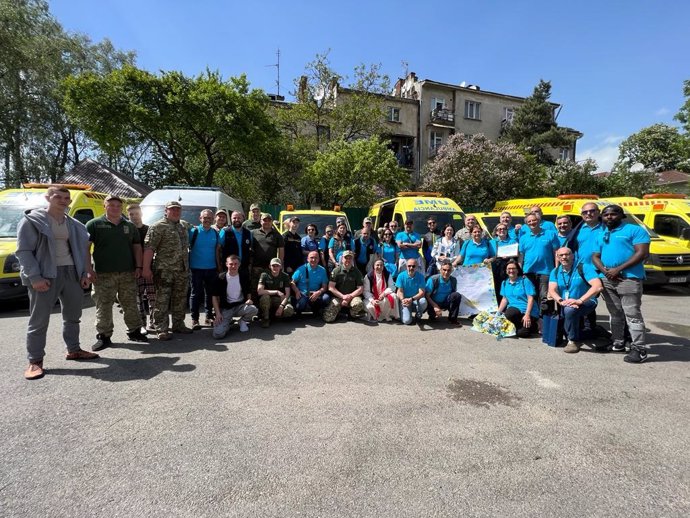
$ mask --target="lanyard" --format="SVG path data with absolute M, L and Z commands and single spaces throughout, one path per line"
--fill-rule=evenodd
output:
M 565 291 L 565 297 L 563 298 L 568 298 L 574 275 L 572 268 L 571 269 L 567 283 L 566 282 L 565 273 L 561 265 L 560 270 L 560 274 L 564 284 L 566 288 Z

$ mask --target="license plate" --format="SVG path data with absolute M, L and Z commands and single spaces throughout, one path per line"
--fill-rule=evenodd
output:
M 669 279 L 669 283 L 683 283 L 687 282 L 687 277 L 683 276 L 684 277 L 670 277 Z

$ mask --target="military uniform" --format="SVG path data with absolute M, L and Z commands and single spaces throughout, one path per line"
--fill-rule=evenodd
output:
M 169 315 L 172 315 L 172 331 L 184 329 L 185 308 L 188 285 L 189 264 L 188 259 L 188 231 L 182 222 L 174 223 L 166 218 L 162 219 L 151 225 L 145 239 L 144 246 L 154 251 L 153 263 L 154 285 L 156 297 L 153 313 L 153 323 L 158 333 L 168 332 L 169 323 Z
M 100 336 L 111 337 L 114 329 L 112 309 L 114 303 L 119 300 L 124 316 L 124 320 L 129 334 L 138 331 L 142 325 L 137 303 L 137 286 L 134 273 L 136 267 L 142 267 L 135 263 L 133 246 L 140 245 L 140 235 L 134 224 L 122 217 L 116 225 L 103 216 L 88 221 L 86 228 L 89 233 L 89 239 L 93 244 L 93 258 L 97 279 L 94 285 L 93 297 L 96 307 L 96 330 Z
M 348 294 L 354 292 L 358 287 L 363 286 L 363 277 L 360 271 L 354 266 L 347 270 L 342 265 L 336 267 L 332 272 L 330 280 L 335 283 L 335 288 L 343 294 Z M 333 296 L 330 302 L 323 312 L 323 318 L 325 322 L 331 322 L 335 321 L 342 306 L 342 299 Z M 350 316 L 354 318 L 362 316 L 365 312 L 365 307 L 364 302 L 361 296 L 357 296 L 351 299 L 349 306 L 349 310 Z
M 262 319 L 269 320 L 272 315 L 274 316 L 276 311 L 285 297 L 284 293 L 286 288 L 291 287 L 291 279 L 289 275 L 281 271 L 277 277 L 268 272 L 261 274 L 259 282 L 266 290 L 279 290 L 282 295 L 262 295 L 259 299 L 259 305 Z M 284 305 L 282 317 L 288 318 L 294 315 L 294 307 L 289 303 Z

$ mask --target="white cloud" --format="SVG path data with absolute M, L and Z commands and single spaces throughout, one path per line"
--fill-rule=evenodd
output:
M 659 109 L 655 112 L 656 117 L 657 116 L 664 116 L 670 113 L 670 111 L 668 108 L 664 107 L 663 107 Z
M 577 157 L 578 161 L 590 158 L 594 159 L 597 163 L 598 167 L 598 171 L 610 171 L 613 165 L 617 159 L 619 154 L 619 145 L 624 137 L 609 135 L 603 137 L 599 143 L 589 148 L 578 150 Z

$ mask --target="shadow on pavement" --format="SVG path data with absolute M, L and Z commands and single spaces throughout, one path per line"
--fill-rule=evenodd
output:
M 46 371 L 46 376 L 85 376 L 104 381 L 115 382 L 142 380 L 149 380 L 164 372 L 190 372 L 197 368 L 191 364 L 176 364 L 181 357 L 166 357 L 158 356 L 148 358 L 136 359 L 99 358 L 88 362 L 88 365 L 105 365 L 102 367 L 84 368 L 81 362 L 82 367 L 73 369 L 57 368 L 51 368 Z
M 157 354 L 180 354 L 193 352 L 204 350 L 219 352 L 227 351 L 228 347 L 223 343 L 218 343 L 214 340 L 209 332 L 207 336 L 199 336 L 198 332 L 193 335 L 173 335 L 173 339 L 168 341 L 160 341 L 154 338 L 147 343 L 133 342 L 119 343 L 106 350 L 110 350 L 125 349 L 139 352 L 144 355 Z M 226 341 L 228 337 L 222 340 Z

